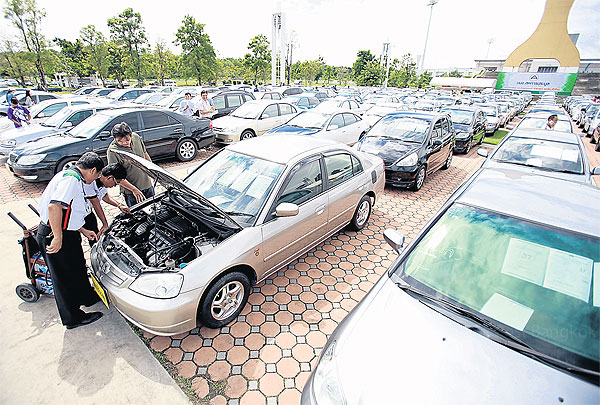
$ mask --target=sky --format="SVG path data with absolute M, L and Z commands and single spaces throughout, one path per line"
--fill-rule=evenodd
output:
M 271 15 L 279 11 L 285 13 L 287 24 L 287 37 L 293 36 L 295 43 L 293 61 L 317 59 L 321 55 L 327 64 L 337 66 L 352 66 L 358 50 L 369 50 L 376 55 L 381 55 L 384 41 L 391 43 L 390 56 L 396 59 L 409 52 L 415 57 L 422 55 L 430 12 L 426 0 L 306 0 L 282 1 L 278 0 L 178 1 L 173 2 L 105 0 L 99 2 L 82 0 L 37 0 L 37 4 L 47 12 L 42 24 L 42 31 L 48 40 L 57 37 L 73 41 L 77 38 L 82 27 L 91 24 L 108 36 L 107 19 L 116 16 L 129 6 L 141 14 L 148 39 L 153 47 L 159 39 L 165 40 L 174 53 L 180 53 L 180 49 L 172 43 L 185 15 L 192 15 L 198 23 L 205 24 L 205 31 L 210 37 L 218 57 L 243 57 L 252 37 L 262 33 L 271 41 Z M 474 67 L 476 59 L 504 59 L 519 45 L 531 35 L 539 23 L 545 6 L 545 0 L 439 0 L 433 10 L 424 68 L 463 68 Z M 568 21 L 568 33 L 581 33 L 577 44 L 582 58 L 600 58 L 600 0 L 575 0 Z M 15 35 L 4 21 L 0 28 L 0 37 Z

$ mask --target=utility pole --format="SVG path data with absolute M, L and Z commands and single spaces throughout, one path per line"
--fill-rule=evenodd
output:
M 426 36 L 424 48 L 423 55 L 421 59 L 421 70 L 425 69 L 424 68 L 424 63 L 426 52 L 428 39 L 430 28 L 431 20 L 432 18 L 433 6 L 437 4 L 439 0 L 429 0 L 428 4 L 426 5 L 431 7 L 429 21 Z
M 486 54 L 486 59 L 488 59 L 489 55 L 490 48 L 492 43 L 494 42 L 494 38 L 490 38 L 487 40 L 488 46 Z
M 390 44 L 391 43 L 387 42 L 383 44 L 382 60 L 381 65 L 385 62 L 385 70 L 386 70 L 384 83 L 382 87 L 387 88 L 389 73 L 389 68 L 390 64 L 389 57 L 389 52 Z

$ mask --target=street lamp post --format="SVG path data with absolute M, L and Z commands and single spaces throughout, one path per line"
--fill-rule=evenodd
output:
M 424 68 L 424 63 L 427 46 L 428 39 L 430 28 L 431 20 L 432 16 L 433 6 L 438 3 L 439 0 L 429 0 L 428 4 L 426 5 L 431 7 L 429 21 L 426 36 L 424 48 L 423 55 L 421 59 L 421 70 L 425 69 Z

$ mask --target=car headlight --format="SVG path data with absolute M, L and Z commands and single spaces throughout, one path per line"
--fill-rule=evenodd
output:
M 406 167 L 407 166 L 414 166 L 418 163 L 418 158 L 417 154 L 413 152 L 414 153 L 412 153 L 396 162 L 396 166 Z
M 338 371 L 335 356 L 335 351 L 336 341 L 334 340 L 326 349 L 322 354 L 319 362 L 314 372 L 313 383 L 314 394 L 318 401 L 319 405 L 340 405 L 347 404 L 339 380 Z
M 33 165 L 38 163 L 42 161 L 47 155 L 48 154 L 35 154 L 31 155 L 27 155 L 20 157 L 17 161 L 19 165 Z
M 2 140 L 0 141 L 0 145 L 5 146 L 15 146 L 16 144 L 16 140 L 10 139 L 8 140 Z
M 465 140 L 469 138 L 470 134 L 469 132 L 456 132 L 456 134 L 455 138 L 458 140 Z
M 172 298 L 178 295 L 182 286 L 184 278 L 182 274 L 176 273 L 149 273 L 139 276 L 128 288 L 138 293 L 149 297 L 165 299 Z

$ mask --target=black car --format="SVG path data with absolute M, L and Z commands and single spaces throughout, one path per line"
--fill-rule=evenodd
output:
M 224 91 L 219 93 L 215 96 L 212 99 L 216 111 L 218 112 L 211 119 L 215 119 L 229 114 L 247 101 L 251 100 L 255 100 L 255 96 L 251 93 L 241 90 L 234 90 L 230 91 Z
M 215 137 L 207 119 L 190 119 L 174 112 L 154 108 L 150 109 L 122 108 L 113 110 L 106 110 L 95 114 L 78 125 L 62 134 L 48 136 L 22 145 L 11 152 L 7 164 L 10 171 L 19 178 L 33 182 L 49 180 L 57 172 L 75 163 L 85 152 L 92 151 L 97 153 L 106 161 L 106 151 L 113 139 L 110 132 L 114 125 L 123 121 L 129 124 L 134 132 L 142 137 L 148 153 L 153 160 L 175 156 L 182 161 L 192 160 L 196 155 L 198 149 L 212 143 Z
M 453 154 L 455 139 L 455 131 L 449 115 L 445 113 L 434 113 L 410 111 L 389 114 L 377 122 L 362 139 L 358 145 L 358 150 L 376 155 L 382 158 L 385 164 L 386 183 L 393 186 L 402 187 L 409 187 L 415 191 L 421 188 L 427 175 L 439 169 L 446 169 L 450 166 Z
M 452 107 L 444 107 L 441 111 L 449 114 L 453 123 L 456 134 L 456 138 L 454 150 L 455 153 L 469 153 L 473 144 L 481 144 L 485 138 L 487 118 L 485 114 L 479 107 L 455 106 Z

